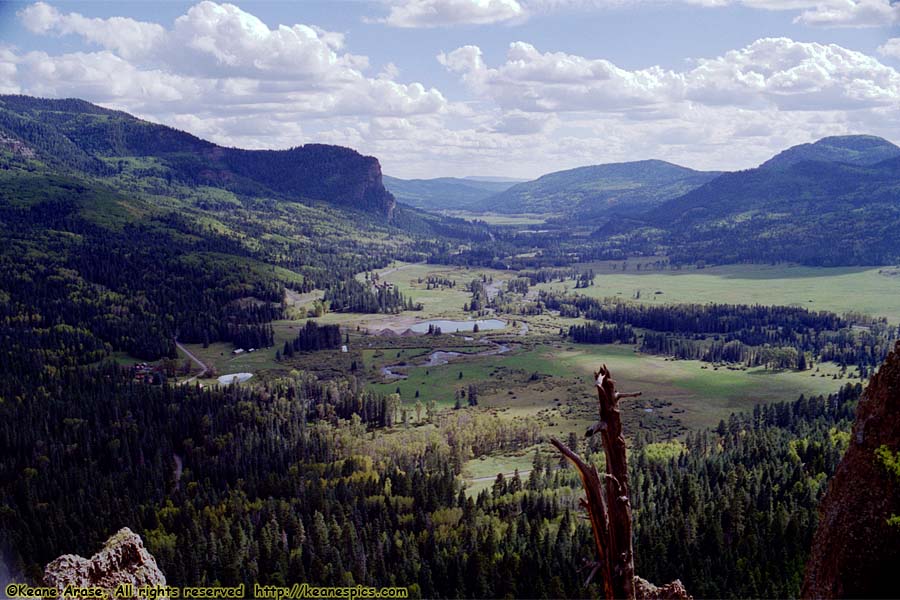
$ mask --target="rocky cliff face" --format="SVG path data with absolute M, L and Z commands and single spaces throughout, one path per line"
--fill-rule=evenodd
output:
M 142 586 L 166 586 L 166 581 L 153 556 L 146 550 L 140 537 L 127 528 L 123 528 L 107 540 L 102 549 L 88 559 L 74 555 L 63 555 L 51 562 L 45 567 L 44 576 L 45 585 L 58 588 L 61 597 L 66 586 L 71 584 L 77 587 L 100 587 L 106 589 L 111 597 L 118 584 L 132 583 L 135 595 Z
M 896 580 L 900 563 L 900 527 L 888 523 L 889 518 L 900 513 L 900 478 L 891 473 L 875 452 L 884 446 L 895 455 L 900 449 L 900 343 L 898 343 L 867 388 L 858 408 L 849 447 L 834 476 L 819 509 L 820 522 L 813 543 L 802 592 L 803 598 L 897 597 L 899 589 Z
M 224 168 L 224 173 L 254 181 L 289 197 L 314 199 L 378 214 L 388 220 L 392 219 L 396 203 L 394 197 L 383 185 L 381 166 L 376 158 L 363 155 L 349 148 L 318 144 L 309 144 L 295 148 L 275 151 L 257 150 L 222 149 L 221 161 L 210 160 L 210 164 L 218 164 Z

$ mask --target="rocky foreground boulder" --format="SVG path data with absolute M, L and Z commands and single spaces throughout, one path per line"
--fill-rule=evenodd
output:
M 886 452 L 895 457 L 900 448 L 900 343 L 898 343 L 867 387 L 858 407 L 848 449 L 830 483 L 825 497 L 819 506 L 819 524 L 812 546 L 802 591 L 802 598 L 896 598 L 900 592 L 897 581 L 900 564 L 900 526 L 889 522 L 892 516 L 900 514 L 900 478 L 887 467 L 883 458 Z
M 60 556 L 45 567 L 44 576 L 45 585 L 58 588 L 61 598 L 67 585 L 79 587 L 100 587 L 106 589 L 110 597 L 119 584 L 128 583 L 132 584 L 135 595 L 142 586 L 166 586 L 166 580 L 153 557 L 146 549 L 140 537 L 128 528 L 122 528 L 105 542 L 104 547 L 89 559 L 69 554 Z
M 634 580 L 635 596 L 636 600 L 692 600 L 693 598 L 687 591 L 680 580 L 677 579 L 670 583 L 663 586 L 656 586 L 640 577 L 636 576 Z

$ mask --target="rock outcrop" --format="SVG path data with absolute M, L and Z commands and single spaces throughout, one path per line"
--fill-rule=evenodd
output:
M 875 452 L 880 448 L 886 448 L 895 455 L 900 449 L 900 342 L 869 384 L 859 405 L 848 449 L 837 469 L 819 509 L 819 526 L 814 538 L 803 584 L 802 598 L 898 597 L 897 572 L 900 565 L 900 527 L 888 523 L 889 518 L 900 513 L 900 478 L 890 472 Z
M 146 549 L 140 537 L 128 528 L 123 528 L 107 540 L 102 549 L 88 559 L 72 554 L 60 556 L 45 567 L 44 576 L 45 585 L 57 588 L 63 598 L 63 591 L 68 584 L 78 587 L 100 587 L 106 589 L 110 598 L 117 585 L 131 582 L 135 595 L 142 586 L 166 586 L 166 581 L 154 558 Z
M 634 579 L 635 596 L 636 600 L 692 600 L 693 598 L 684 587 L 681 581 L 677 579 L 670 583 L 660 587 L 658 587 L 637 575 Z

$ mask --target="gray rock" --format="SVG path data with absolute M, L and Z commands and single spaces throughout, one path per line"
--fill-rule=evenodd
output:
M 44 574 L 44 585 L 58 588 L 61 598 L 67 585 L 73 585 L 77 587 L 103 587 L 111 597 L 118 584 L 131 583 L 136 598 L 139 588 L 146 586 L 166 586 L 166 580 L 159 568 L 154 557 L 147 551 L 140 537 L 128 528 L 123 528 L 108 539 L 101 550 L 88 559 L 70 554 L 60 556 L 45 567 Z

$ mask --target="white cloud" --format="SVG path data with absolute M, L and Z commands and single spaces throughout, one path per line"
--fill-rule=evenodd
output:
M 835 45 L 802 43 L 786 39 L 763 39 L 733 51 L 693 61 L 684 69 L 624 68 L 604 58 L 542 50 L 524 41 L 511 44 L 505 59 L 488 61 L 478 46 L 468 45 L 441 54 L 437 60 L 464 82 L 461 101 L 449 102 L 440 91 L 419 83 L 401 81 L 401 70 L 392 63 L 370 66 L 367 57 L 351 53 L 344 35 L 307 24 L 270 25 L 233 5 L 201 2 L 170 23 L 158 24 L 118 18 L 93 19 L 38 3 L 19 12 L 24 27 L 42 36 L 78 36 L 85 43 L 81 53 L 24 52 L 0 44 L 0 92 L 60 97 L 76 96 L 186 130 L 219 143 L 254 148 L 280 148 L 314 141 L 348 145 L 380 158 L 385 172 L 402 177 L 481 173 L 529 177 L 552 170 L 589 164 L 656 157 L 699 168 L 740 168 L 758 164 L 784 147 L 834 134 L 873 133 L 900 141 L 900 87 L 898 71 L 870 56 Z M 516 4 L 526 15 L 574 4 L 574 0 L 519 0 Z M 576 8 L 628 5 L 629 0 L 576 0 Z M 813 10 L 817 3 L 786 0 L 793 10 Z M 885 56 L 896 56 L 897 42 L 889 41 L 879 50 Z M 776 8 L 774 0 L 742 0 L 765 8 Z M 128 35 L 112 35 L 121 26 Z
M 781 11 L 801 11 L 793 21 L 808 26 L 839 28 L 888 27 L 900 23 L 900 4 L 895 0 L 393 0 L 390 16 L 380 21 L 400 27 L 426 27 L 523 21 L 532 15 L 568 11 L 584 11 L 614 9 L 627 9 L 631 7 L 670 3 L 679 3 L 705 8 L 719 8 L 739 5 L 762 10 Z
M 17 81 L 18 77 L 17 56 L 11 49 L 0 46 L 0 93 L 5 94 L 17 94 L 21 93 L 21 89 Z
M 501 115 L 490 128 L 490 130 L 497 133 L 513 135 L 531 135 L 545 132 L 549 129 L 556 126 L 558 119 L 553 115 L 526 113 L 521 111 L 513 110 Z
M 884 44 L 878 48 L 878 51 L 881 55 L 900 59 L 900 38 L 891 38 Z
M 144 55 L 159 48 L 165 36 L 165 29 L 158 24 L 141 22 L 129 18 L 115 17 L 107 19 L 87 18 L 77 13 L 63 14 L 53 7 L 43 2 L 39 2 L 25 8 L 18 13 L 24 26 L 33 33 L 63 35 L 74 34 L 82 36 L 88 41 L 114 51 L 125 59 Z
M 186 78 L 155 70 L 140 70 L 121 58 L 107 51 L 93 53 L 72 53 L 59 56 L 51 56 L 44 52 L 30 52 L 14 59 L 18 67 L 17 81 L 23 93 L 41 96 L 58 97 L 79 97 L 120 106 L 140 107 L 149 103 L 154 105 L 185 101 L 204 92 L 199 83 Z
M 900 22 L 900 5 L 894 0 L 682 0 L 689 3 L 707 6 L 723 6 L 731 4 L 740 4 L 753 8 L 783 11 L 802 10 L 801 14 L 795 18 L 794 22 L 810 26 L 831 27 L 888 27 Z
M 437 57 L 448 70 L 458 74 L 473 91 L 496 102 L 501 108 L 533 112 L 566 112 L 583 111 L 628 113 L 654 111 L 670 103 L 687 101 L 710 106 L 723 105 L 791 110 L 857 109 L 900 104 L 900 73 L 869 56 L 832 44 L 803 43 L 784 38 L 766 38 L 717 58 L 700 60 L 694 68 L 680 72 L 654 67 L 629 71 L 603 59 L 592 59 L 564 53 L 542 53 L 530 44 L 519 42 L 511 43 L 505 63 L 495 68 L 487 67 L 477 46 L 466 46 Z
M 391 3 L 389 15 L 380 21 L 391 26 L 407 28 L 423 28 L 462 25 L 483 25 L 506 22 L 522 19 L 526 16 L 526 11 L 517 0 L 396 0 Z
M 45 96 L 76 96 L 171 123 L 192 123 L 196 132 L 215 132 L 214 140 L 224 143 L 260 142 L 269 130 L 269 146 L 293 146 L 304 141 L 288 137 L 299 129 L 259 127 L 252 137 L 245 126 L 277 113 L 297 122 L 343 115 L 407 115 L 445 111 L 448 102 L 438 90 L 415 83 L 398 82 L 396 68 L 389 65 L 376 77 L 367 76 L 368 58 L 344 52 L 344 35 L 306 24 L 282 25 L 271 28 L 257 17 L 233 5 L 204 1 L 191 7 L 169 27 L 117 17 L 88 19 L 77 13 L 64 13 L 45 3 L 32 4 L 19 12 L 19 18 L 30 31 L 46 35 L 76 35 L 104 49 L 96 52 L 79 52 L 54 55 L 43 52 L 16 53 L 12 48 L 0 53 L 0 89 Z M 201 128 L 198 119 L 209 124 Z
M 811 26 L 834 27 L 886 27 L 900 23 L 900 4 L 895 0 L 680 0 L 689 4 L 710 7 L 719 7 L 738 4 L 753 8 L 766 10 L 789 11 L 802 10 L 801 14 L 795 18 L 795 22 Z M 645 0 L 632 0 L 637 4 Z
M 441 53 L 437 60 L 451 71 L 460 74 L 463 80 L 476 91 L 492 98 L 503 108 L 535 112 L 546 112 L 584 110 L 607 111 L 627 110 L 664 101 L 671 92 L 681 87 L 682 79 L 679 75 L 656 67 L 635 71 L 623 70 L 605 59 L 591 59 L 564 53 L 542 53 L 529 43 L 515 42 L 510 44 L 506 63 L 495 69 L 489 68 L 484 64 L 480 48 L 466 45 L 448 54 Z
M 229 76 L 239 75 L 273 79 L 351 80 L 357 77 L 356 71 L 368 67 L 368 60 L 364 57 L 339 53 L 344 43 L 343 35 L 304 24 L 282 25 L 272 29 L 257 17 L 233 5 L 204 1 L 192 7 L 183 15 L 177 18 L 169 37 L 172 45 L 179 53 L 169 52 L 169 62 L 189 63 L 189 67 L 207 74 L 218 73 Z M 191 61 L 185 61 L 184 51 L 190 56 Z
M 832 44 L 805 43 L 783 38 L 769 38 L 759 40 L 740 50 L 731 51 L 716 59 L 700 61 L 696 68 L 686 73 L 688 99 L 705 104 L 770 105 L 787 110 L 859 109 L 882 105 L 896 105 L 900 100 L 900 73 L 870 56 Z
M 807 25 L 829 27 L 885 27 L 900 23 L 900 4 L 887 0 L 830 0 L 826 2 L 818 2 L 812 7 L 802 12 L 795 21 Z

